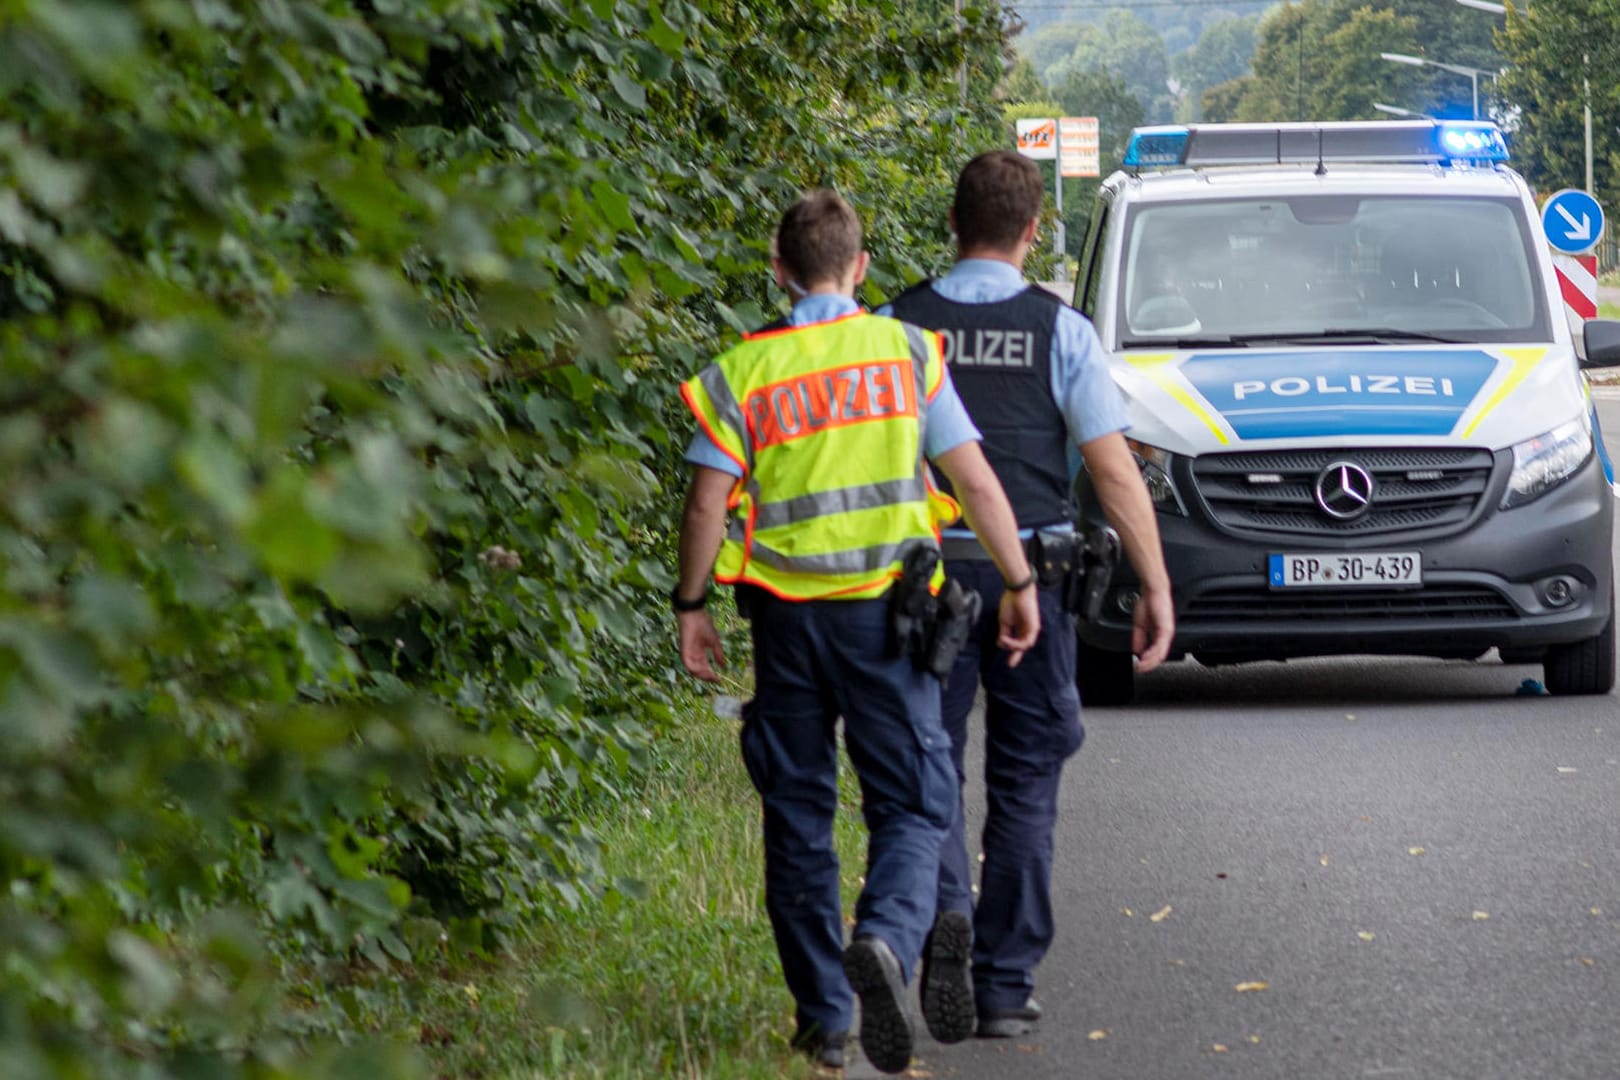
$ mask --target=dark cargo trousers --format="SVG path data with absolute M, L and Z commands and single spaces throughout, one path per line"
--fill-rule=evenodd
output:
M 958 792 L 941 718 L 938 680 L 917 671 L 907 658 L 888 655 L 887 607 L 883 600 L 786 602 L 752 588 L 738 599 L 750 608 L 756 675 L 755 697 L 745 707 L 741 749 L 748 772 L 763 801 L 766 902 L 788 988 L 796 1000 L 799 1031 L 844 1032 L 852 1024 L 853 996 L 842 968 L 844 939 L 838 863 L 832 833 L 837 797 L 837 721 L 842 716 L 845 745 L 861 787 L 863 816 L 870 834 L 865 882 L 856 905 L 854 935 L 874 935 L 890 945 L 909 981 L 934 916 L 939 855 Z
M 1062 765 L 1082 744 L 1079 699 L 1074 682 L 1076 648 L 1072 617 L 1064 611 L 1058 589 L 1041 589 L 1039 600 L 1042 629 L 1035 645 L 1014 669 L 996 644 L 1003 580 L 992 561 L 967 559 L 947 561 L 947 574 L 980 593 L 984 605 L 974 636 L 958 658 L 943 695 L 943 714 L 959 786 L 953 818 L 941 855 L 938 908 L 971 915 L 974 929 L 972 967 L 976 1004 L 981 1013 L 1022 1007 L 1034 987 L 1034 973 L 1055 935 L 1050 895 L 1054 830 Z M 983 860 L 977 904 L 972 897 L 972 863 L 965 841 L 961 793 L 968 718 L 981 680 L 985 690 L 985 755 L 986 815 L 982 836 Z

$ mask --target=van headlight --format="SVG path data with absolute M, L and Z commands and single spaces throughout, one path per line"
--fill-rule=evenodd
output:
M 1501 507 L 1507 509 L 1528 503 L 1560 484 L 1581 468 L 1594 453 L 1594 444 L 1588 415 L 1582 415 L 1543 434 L 1513 446 L 1514 466 Z
M 1173 478 L 1173 463 L 1176 456 L 1165 450 L 1127 437 L 1126 442 L 1136 461 L 1155 509 L 1162 513 L 1186 516 L 1186 510 L 1177 490 Z

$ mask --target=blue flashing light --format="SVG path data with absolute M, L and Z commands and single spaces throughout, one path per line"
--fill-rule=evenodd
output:
M 1487 121 L 1442 121 L 1436 128 L 1439 149 L 1443 157 L 1456 161 L 1487 164 L 1508 161 L 1509 154 L 1502 134 L 1495 124 Z
M 1141 128 L 1134 131 L 1123 159 L 1123 166 L 1130 168 L 1135 168 L 1180 165 L 1184 162 L 1191 133 L 1187 127 L 1159 127 Z

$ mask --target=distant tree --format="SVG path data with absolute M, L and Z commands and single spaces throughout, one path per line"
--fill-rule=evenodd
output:
M 1216 85 L 1205 90 L 1200 99 L 1201 114 L 1203 122 L 1230 122 L 1235 118 L 1239 104 L 1256 81 L 1254 74 L 1249 74 Z
M 1009 104 L 1040 99 L 1048 94 L 1048 88 L 1041 80 L 1033 64 L 1028 57 L 1020 56 L 1013 64 L 1006 74 L 998 90 L 999 99 Z
M 1506 66 L 1497 89 L 1517 119 L 1509 138 L 1515 165 L 1537 188 L 1546 193 L 1565 187 L 1585 187 L 1584 112 L 1589 85 L 1593 118 L 1594 194 L 1610 208 L 1620 203 L 1620 143 L 1614 127 L 1620 120 L 1620 90 L 1612 73 L 1620 69 L 1620 0 L 1564 0 L 1558 3 L 1534 4 L 1523 10 L 1510 9 L 1500 41 Z
M 1414 22 L 1414 41 L 1422 43 L 1410 52 L 1442 62 L 1489 71 L 1499 71 L 1505 63 L 1493 39 L 1495 30 L 1502 25 L 1502 18 L 1454 3 L 1429 0 L 1382 0 L 1378 5 Z M 1435 116 L 1466 118 L 1472 111 L 1472 83 L 1469 77 L 1434 67 L 1416 69 L 1419 84 L 1413 99 L 1392 103 Z M 1479 79 L 1482 113 L 1492 88 L 1483 76 Z M 1565 11 L 1569 6 L 1561 0 L 1554 0 L 1553 6 Z
M 1060 22 L 1020 37 L 1018 41 L 1023 54 L 1043 78 L 1048 78 L 1048 70 L 1067 59 L 1073 52 L 1081 37 L 1093 28 L 1087 24 L 1076 22 Z
M 1245 82 L 1228 118 L 1243 121 L 1340 120 L 1378 118 L 1371 103 L 1412 101 L 1420 84 L 1417 68 L 1385 62 L 1378 55 L 1384 51 L 1412 53 L 1416 48 L 1415 19 L 1368 7 L 1350 8 L 1354 0 L 1306 0 L 1274 9 L 1260 22 L 1258 46 L 1253 63 L 1254 79 Z
M 1116 10 L 1109 13 L 1101 26 L 1085 26 L 1068 58 L 1046 72 L 1047 80 L 1054 86 L 1062 86 L 1070 72 L 1108 72 L 1121 78 L 1141 104 L 1148 121 L 1161 122 L 1171 119 L 1172 105 L 1169 89 L 1169 56 L 1161 36 L 1133 11 Z
M 1204 90 L 1248 74 L 1258 43 L 1259 15 L 1248 15 L 1209 24 L 1192 48 L 1172 58 L 1170 71 L 1179 83 L 1182 105 L 1178 107 L 1178 119 L 1195 122 L 1203 117 L 1201 105 Z

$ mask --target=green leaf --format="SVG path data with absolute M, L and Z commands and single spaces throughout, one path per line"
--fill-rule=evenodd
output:
M 124 970 L 128 978 L 126 997 L 140 1012 L 153 1013 L 163 1012 L 177 998 L 183 983 L 182 976 L 152 945 L 128 931 L 116 930 L 107 936 L 107 952 Z
M 624 72 L 616 68 L 608 70 L 609 81 L 620 100 L 632 109 L 639 112 L 645 109 L 647 101 L 645 88 Z
M 624 232 L 636 232 L 636 223 L 630 213 L 630 198 L 615 188 L 606 179 L 593 182 L 590 189 L 596 205 L 608 222 Z

